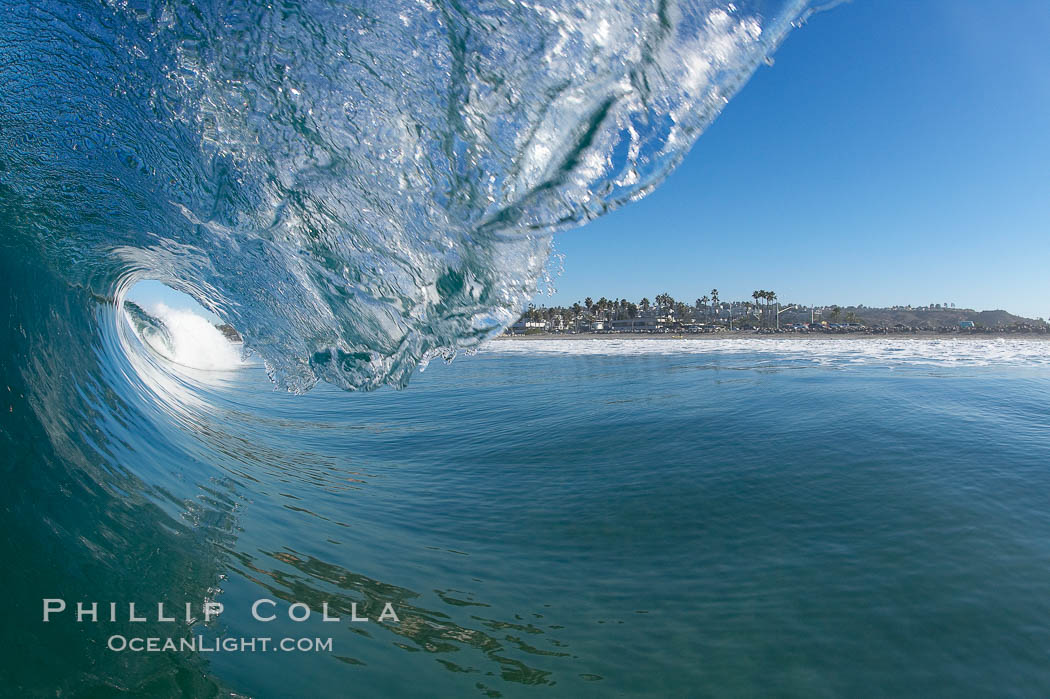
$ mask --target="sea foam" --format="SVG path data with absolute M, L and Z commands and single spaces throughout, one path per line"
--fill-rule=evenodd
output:
M 150 312 L 166 327 L 167 333 L 141 333 L 140 335 L 152 349 L 175 364 L 193 369 L 213 371 L 233 371 L 243 366 L 240 352 L 219 330 L 206 319 L 191 311 L 171 308 L 159 302 L 149 308 Z
M 756 355 L 770 361 L 810 362 L 815 365 L 922 365 L 937 366 L 1050 365 L 1050 343 L 1040 339 L 1000 338 L 805 338 L 756 338 L 650 339 L 562 339 L 540 340 L 502 339 L 485 345 L 484 351 L 498 354 L 589 355 L 673 355 L 677 354 Z

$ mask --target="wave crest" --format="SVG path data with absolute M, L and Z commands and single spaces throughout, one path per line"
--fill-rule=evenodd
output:
M 49 2 L 8 8 L 0 19 L 0 76 L 8 86 L 0 100 L 0 204 L 20 233 L 71 281 L 110 297 L 146 275 L 189 294 L 239 330 L 281 388 L 302 392 L 321 379 L 348 389 L 404 384 L 420 360 L 476 347 L 515 319 L 544 275 L 552 232 L 594 217 L 653 188 L 806 9 L 806 3 L 648 2 L 368 2 L 351 5 L 315 0 L 294 5 L 208 2 L 187 5 L 147 0 L 129 5 Z

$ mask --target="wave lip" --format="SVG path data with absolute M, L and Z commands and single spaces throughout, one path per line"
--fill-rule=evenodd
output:
M 475 348 L 513 321 L 545 277 L 552 233 L 606 212 L 654 188 L 808 7 L 804 1 L 761 2 L 618 0 L 511 3 L 478 1 L 454 4 L 365 2 L 352 7 L 311 0 L 296 5 L 144 2 L 91 5 L 57 0 L 43 12 L 32 4 L 10 7 L 0 18 L 0 154 L 0 205 L 20 237 L 72 282 L 110 299 L 137 278 L 151 278 L 190 295 L 240 332 L 280 387 L 299 392 L 321 379 L 348 389 L 404 384 L 419 361 Z

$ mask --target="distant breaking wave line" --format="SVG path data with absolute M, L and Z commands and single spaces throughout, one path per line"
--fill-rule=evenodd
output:
M 778 363 L 799 361 L 822 366 L 846 366 L 853 364 L 896 366 L 986 366 L 1009 365 L 1041 366 L 1050 365 L 1050 343 L 1040 340 L 1012 339 L 944 339 L 844 338 L 840 339 L 800 338 L 639 339 L 599 339 L 503 340 L 489 344 L 484 351 L 499 354 L 605 356 L 700 354 L 761 356 L 767 354 Z

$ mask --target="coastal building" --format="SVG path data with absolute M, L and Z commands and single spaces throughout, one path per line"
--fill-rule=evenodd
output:
M 655 317 L 639 317 L 631 319 L 614 320 L 609 322 L 610 329 L 614 331 L 625 332 L 649 332 L 665 328 L 667 324 L 667 318 Z
M 545 331 L 547 328 L 547 323 L 544 321 L 539 321 L 527 320 L 523 317 L 510 326 L 510 331 L 514 334 L 522 334 L 531 330 L 534 331 Z

